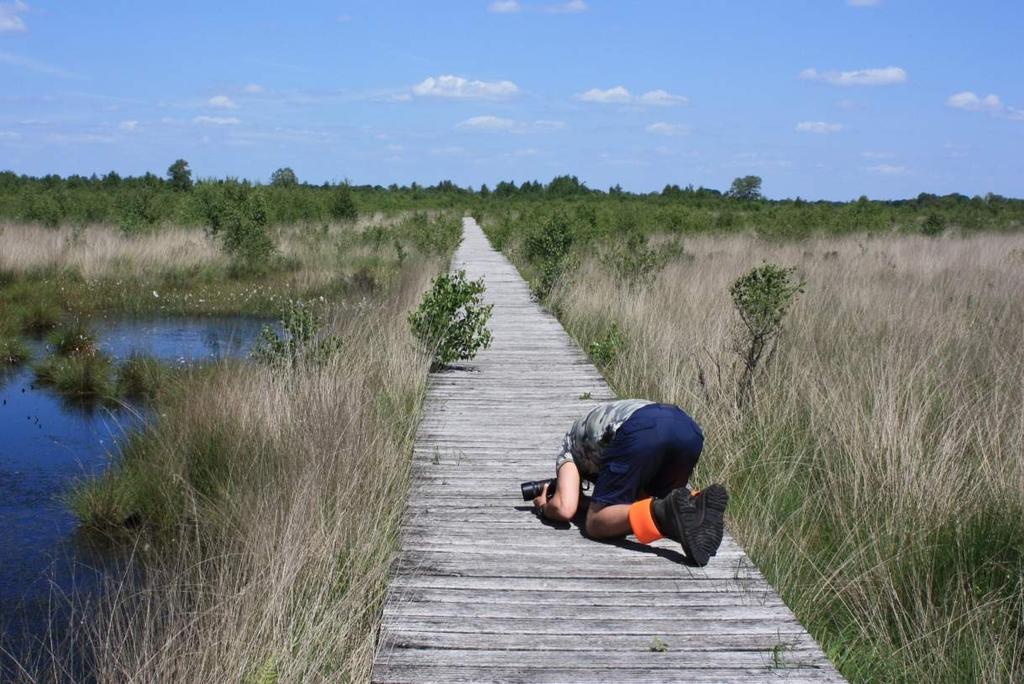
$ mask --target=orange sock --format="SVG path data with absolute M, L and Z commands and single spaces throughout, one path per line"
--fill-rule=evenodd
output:
M 637 539 L 643 543 L 650 543 L 664 536 L 658 528 L 653 517 L 652 506 L 653 499 L 649 497 L 632 503 L 629 509 L 628 516 L 631 528 Z

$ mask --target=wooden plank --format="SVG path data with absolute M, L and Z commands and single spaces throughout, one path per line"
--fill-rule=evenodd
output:
M 564 431 L 579 415 L 614 396 L 599 373 L 551 315 L 530 300 L 529 289 L 505 258 L 490 248 L 478 225 L 466 218 L 463 241 L 452 263 L 473 278 L 484 277 L 493 311 L 493 345 L 471 361 L 431 375 L 412 459 L 413 480 L 401 536 L 402 549 L 394 564 L 373 673 L 375 682 L 766 681 L 843 681 L 815 643 L 729 535 L 717 555 L 705 569 L 689 566 L 675 543 L 664 540 L 648 546 L 629 538 L 604 543 L 587 538 L 577 526 L 540 521 L 520 497 L 519 482 L 551 476 Z M 668 650 L 652 650 L 655 636 Z

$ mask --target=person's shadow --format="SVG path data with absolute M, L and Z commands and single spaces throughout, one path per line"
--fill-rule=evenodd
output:
M 569 522 L 552 521 L 539 515 L 533 506 L 516 505 L 516 510 L 532 513 L 544 526 L 560 530 L 569 530 L 575 527 L 581 536 L 591 541 L 638 552 L 656 555 L 678 564 L 694 567 L 699 567 L 695 562 L 679 552 L 671 549 L 652 546 L 628 539 L 624 537 L 600 539 L 589 536 L 586 532 L 586 517 L 590 501 L 589 497 L 583 496 L 576 514 Z

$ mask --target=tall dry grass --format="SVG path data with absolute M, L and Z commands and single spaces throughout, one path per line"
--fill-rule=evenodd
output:
M 621 327 L 624 345 L 605 372 L 618 393 L 675 402 L 694 414 L 706 430 L 706 449 L 695 476 L 701 483 L 722 480 L 732 489 L 729 528 L 846 675 L 853 681 L 1020 681 L 1024 676 L 1024 286 L 1024 235 L 985 235 L 967 238 L 881 237 L 823 238 L 792 243 L 769 243 L 745 237 L 708 237 L 686 241 L 687 257 L 670 263 L 648 290 L 630 291 L 592 259 L 553 295 L 564 323 L 584 343 L 605 338 L 613 321 Z M 796 267 L 807 280 L 806 292 L 789 316 L 777 354 L 756 383 L 754 404 L 746 412 L 736 409 L 736 360 L 731 351 L 737 321 L 727 289 L 734 278 L 765 260 Z
M 214 265 L 226 266 L 228 260 L 217 242 L 202 230 L 186 228 L 167 228 L 149 233 L 129 235 L 114 227 L 98 225 L 81 228 L 65 227 L 52 229 L 34 225 L 6 223 L 0 225 L 0 271 L 21 277 L 34 272 L 73 270 L 88 280 L 115 274 L 128 276 L 143 276 L 158 271 L 173 270 Z
M 128 446 L 122 463 L 80 494 L 75 506 L 90 520 L 102 515 L 117 521 L 138 512 L 139 501 L 149 502 L 142 519 L 156 528 L 137 537 L 138 575 L 115 580 L 92 606 L 73 605 L 75 617 L 83 620 L 73 640 L 39 654 L 25 679 L 60 682 L 74 677 L 76 667 L 92 671 L 97 682 L 183 682 L 364 681 L 369 676 L 382 600 L 406 496 L 412 442 L 429 361 L 412 345 L 405 317 L 442 264 L 423 260 L 404 269 L 399 283 L 386 297 L 333 307 L 330 328 L 345 340 L 344 351 L 324 366 L 284 370 L 237 362 L 195 372 L 173 390 L 151 430 Z

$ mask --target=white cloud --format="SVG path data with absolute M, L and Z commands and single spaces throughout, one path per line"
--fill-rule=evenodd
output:
M 512 13 L 519 12 L 522 8 L 520 4 L 515 0 L 496 0 L 488 5 L 488 10 L 493 13 Z
M 673 136 L 689 134 L 691 130 L 689 126 L 682 124 L 676 124 L 664 122 L 656 122 L 647 126 L 645 130 L 649 133 L 660 135 Z
M 564 128 L 564 122 L 547 120 L 527 121 L 519 121 L 507 118 L 490 115 L 473 116 L 457 124 L 456 128 L 467 130 L 490 131 L 500 131 L 518 133 L 525 133 L 534 131 L 555 130 Z
M 823 81 L 832 85 L 845 87 L 850 86 L 867 86 L 901 84 L 907 81 L 907 72 L 899 67 L 889 66 L 882 68 L 875 68 L 847 71 L 828 71 L 820 72 L 813 68 L 804 69 L 799 75 L 801 79 L 808 80 Z
M 22 19 L 19 15 L 24 13 L 28 10 L 28 6 L 20 0 L 15 0 L 15 2 L 9 3 L 0 3 L 0 33 L 9 32 L 23 32 L 27 31 L 27 27 Z
M 855 7 L 862 7 L 875 6 L 880 4 L 882 0 L 847 0 L 848 4 Z
M 266 92 L 266 88 L 262 85 L 253 83 L 254 84 L 248 84 L 243 87 L 243 92 L 249 94 L 262 94 Z
M 638 96 L 634 96 L 625 86 L 620 85 L 605 89 L 593 88 L 575 96 L 579 101 L 608 104 L 634 104 L 652 106 L 665 106 L 684 105 L 688 103 L 688 99 L 684 96 L 672 94 L 662 89 L 648 91 Z
M 0 141 L 17 141 L 22 138 L 22 134 L 12 131 L 0 131 Z
M 236 117 L 201 116 L 197 116 L 192 119 L 192 123 L 203 125 L 236 125 L 242 122 Z
M 442 75 L 437 77 L 429 77 L 412 88 L 412 93 L 418 96 L 469 99 L 493 99 L 511 96 L 518 92 L 518 88 L 515 83 L 506 80 L 489 82 L 477 80 L 469 80 L 461 76 L 449 75 Z
M 587 102 L 604 103 L 623 103 L 628 102 L 633 98 L 627 88 L 620 85 L 604 90 L 594 88 L 577 95 L 577 99 Z
M 980 97 L 973 92 L 969 91 L 963 91 L 950 96 L 946 101 L 947 106 L 970 111 L 999 111 L 1003 109 L 1003 104 L 997 95 L 991 94 L 984 97 Z
M 336 16 L 336 21 L 339 23 L 348 23 L 352 21 L 352 16 L 345 14 Z
M 551 13 L 576 13 L 585 11 L 589 8 L 584 0 L 568 0 L 570 1 L 549 5 L 544 7 L 544 11 Z
M 866 159 L 876 160 L 885 159 L 890 159 L 895 156 L 892 152 L 882 151 L 865 151 L 861 153 L 862 157 Z
M 843 130 L 843 125 L 838 123 L 833 123 L 821 121 L 806 121 L 797 123 L 796 132 L 803 132 L 821 134 L 829 134 L 839 132 Z
M 137 120 L 127 120 L 121 122 L 118 126 L 119 129 L 125 131 L 133 131 L 137 130 L 139 123 Z
M 882 175 L 901 175 L 907 173 L 908 171 L 907 167 L 901 165 L 883 164 L 866 167 L 866 170 L 870 171 L 870 172 Z
M 688 100 L 685 96 L 675 95 L 661 89 L 657 89 L 643 93 L 638 100 L 643 104 L 659 106 L 663 106 L 684 105 L 688 104 Z
M 469 118 L 457 124 L 457 128 L 467 129 L 488 130 L 511 130 L 517 126 L 516 122 L 511 119 L 487 115 L 482 115 Z
M 237 108 L 237 104 L 232 99 L 226 95 L 217 95 L 212 97 L 207 101 L 207 105 L 214 108 L 227 109 L 233 109 Z
M 0 64 L 4 64 L 24 69 L 30 71 L 54 77 L 70 79 L 81 79 L 79 75 L 51 65 L 18 55 L 4 52 L 0 52 Z

